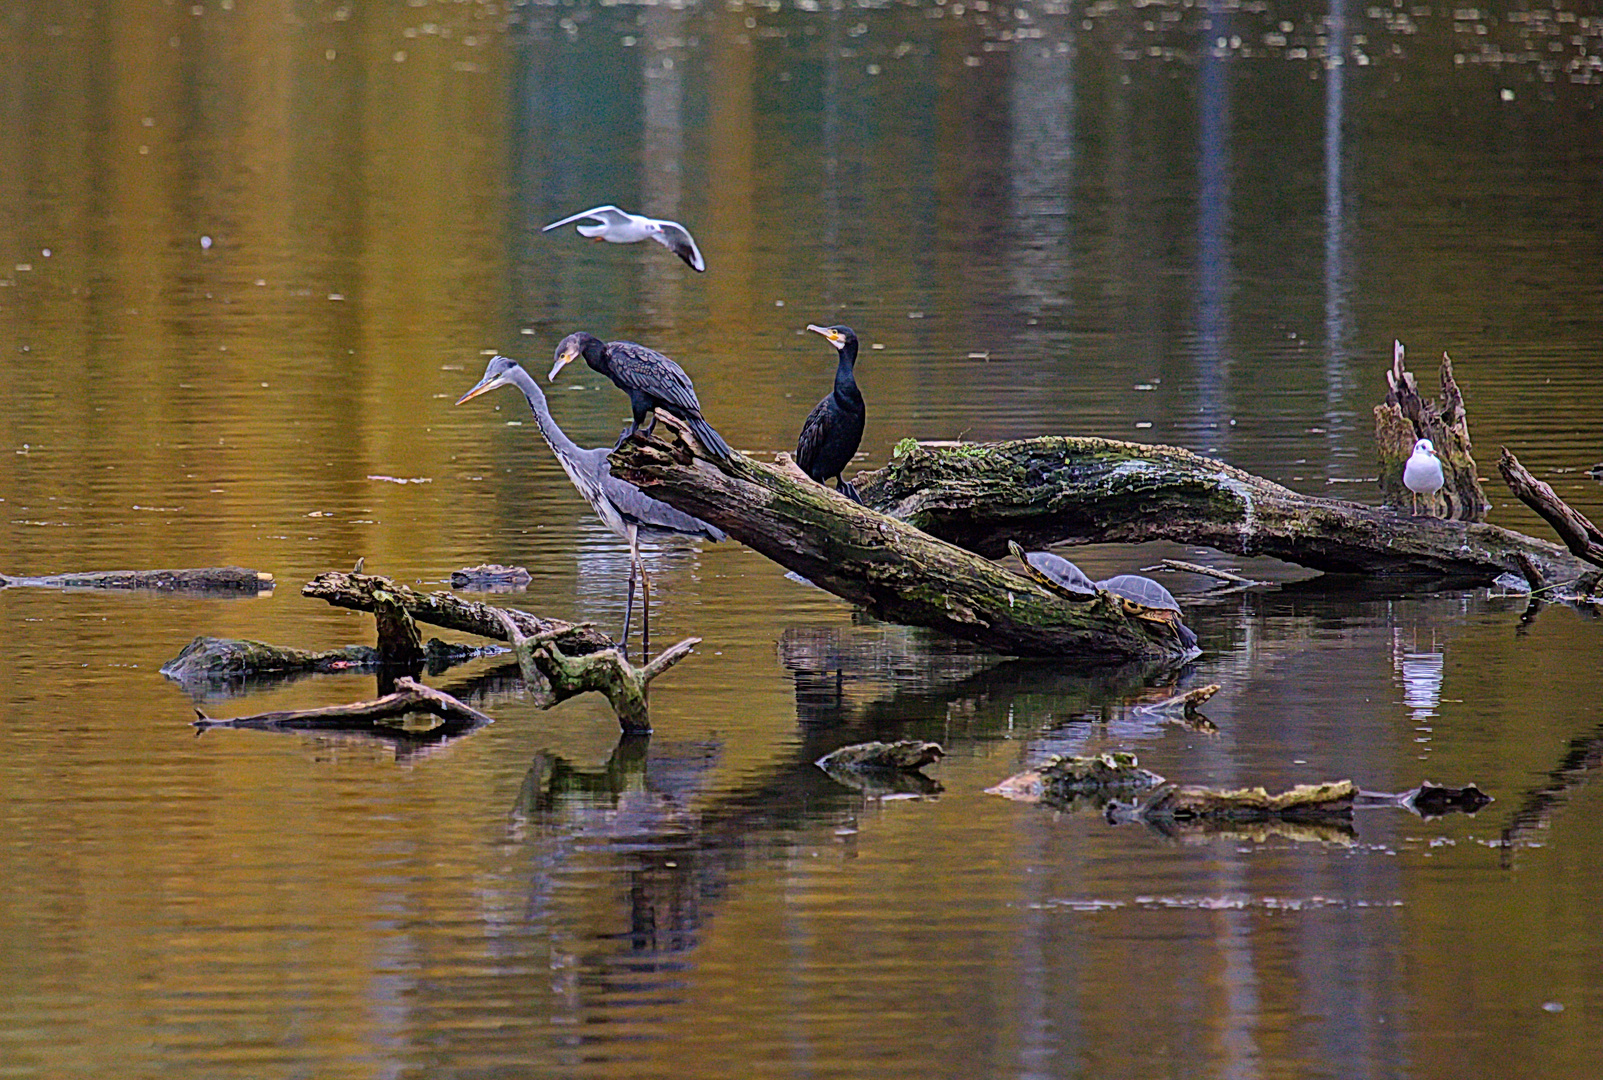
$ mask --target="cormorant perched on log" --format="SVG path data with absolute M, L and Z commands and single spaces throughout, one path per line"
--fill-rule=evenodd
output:
M 795 458 L 797 465 L 809 476 L 821 484 L 829 477 L 835 477 L 839 491 L 855 502 L 862 502 L 855 489 L 841 474 L 858 449 L 864 428 L 866 412 L 863 398 L 854 380 L 854 366 L 858 351 L 858 339 L 851 328 L 844 326 L 825 327 L 809 324 L 807 329 L 822 335 L 838 350 L 839 360 L 832 391 L 815 406 L 804 422 L 799 436 Z
M 682 368 L 667 356 L 639 344 L 625 341 L 604 342 L 588 332 L 577 332 L 566 337 L 558 345 L 548 379 L 554 381 L 561 368 L 581 356 L 591 368 L 603 374 L 631 397 L 632 423 L 616 443 L 618 447 L 639 430 L 648 413 L 652 414 L 651 424 L 644 430 L 648 437 L 656 423 L 655 409 L 665 410 L 686 423 L 709 454 L 718 460 L 728 461 L 732 452 L 728 445 L 704 419 L 691 381 Z
M 629 544 L 631 560 L 624 627 L 620 642 L 626 655 L 637 571 L 642 581 L 643 615 L 643 649 L 649 651 L 649 600 L 650 580 L 639 552 L 638 534 L 699 536 L 715 542 L 727 539 L 721 530 L 643 493 L 638 487 L 611 475 L 607 448 L 584 449 L 573 442 L 556 424 L 539 385 L 518 363 L 498 355 L 489 362 L 482 379 L 456 402 L 460 404 L 501 386 L 513 385 L 524 394 L 540 431 L 573 484 L 604 524 Z

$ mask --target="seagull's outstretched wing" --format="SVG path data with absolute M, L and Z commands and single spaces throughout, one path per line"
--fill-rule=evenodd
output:
M 602 222 L 605 225 L 613 226 L 626 224 L 631 216 L 615 206 L 609 204 L 592 208 L 551 223 L 542 228 L 543 233 L 587 218 Z
M 704 260 L 689 231 L 677 222 L 665 220 L 656 220 L 659 230 L 653 234 L 653 238 L 670 250 L 696 271 L 704 272 L 706 268 Z

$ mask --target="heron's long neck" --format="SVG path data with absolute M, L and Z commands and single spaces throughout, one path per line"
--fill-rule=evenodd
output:
M 581 448 L 568 437 L 557 424 L 550 412 L 543 391 L 526 371 L 520 367 L 511 372 L 511 379 L 524 394 L 533 413 L 537 425 L 545 439 L 561 457 L 564 452 L 571 456 L 581 452 Z

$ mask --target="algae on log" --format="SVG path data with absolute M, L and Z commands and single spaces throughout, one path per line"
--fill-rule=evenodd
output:
M 1180 448 L 1093 438 L 1046 436 L 986 444 L 918 444 L 875 473 L 858 474 L 854 481 L 860 495 L 872 507 L 972 551 L 1000 557 L 1011 538 L 1024 546 L 1170 540 L 1243 555 L 1266 555 L 1330 573 L 1418 575 L 1487 584 L 1504 572 L 1520 574 L 1519 559 L 1530 559 L 1548 579 L 1575 578 L 1585 567 L 1559 546 L 1492 525 L 1408 517 L 1386 509 L 1339 500 L 1307 496 L 1224 463 Z
M 740 455 L 721 467 L 689 454 L 671 423 L 658 428 L 673 434 L 676 446 L 657 440 L 632 440 L 611 455 L 612 474 L 639 486 L 649 494 L 710 523 L 816 585 L 890 621 L 929 627 L 1010 655 L 1069 656 L 1099 663 L 1145 656 L 1181 656 L 1188 652 L 1172 625 L 1128 616 L 1116 598 L 1103 592 L 1092 602 L 1073 603 L 1020 575 L 907 524 L 857 504 L 809 479 L 783 455 L 780 466 L 766 465 Z

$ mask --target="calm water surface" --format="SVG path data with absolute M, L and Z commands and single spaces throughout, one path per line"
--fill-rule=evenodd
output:
M 190 720 L 370 697 L 371 677 L 329 676 L 255 687 L 180 687 L 156 670 L 199 633 L 319 648 L 369 639 L 372 620 L 300 598 L 309 576 L 355 563 L 433 589 L 463 564 L 517 562 L 534 574 L 519 607 L 614 628 L 621 619 L 628 550 L 587 512 L 510 391 L 452 407 L 497 350 L 543 373 L 557 338 L 576 328 L 649 342 L 682 360 L 722 434 L 758 458 L 788 449 L 834 365 L 807 322 L 856 326 L 869 419 L 860 465 L 879 466 L 902 437 L 992 439 L 1061 431 L 1182 444 L 1312 493 L 1376 500 L 1371 424 L 1394 338 L 1428 385 L 1443 350 L 1452 355 L 1497 523 L 1546 536 L 1489 472 L 1503 444 L 1584 513 L 1603 521 L 1603 488 L 1584 471 L 1603 458 L 1603 22 L 1587 7 L 1116 3 L 252 6 L 16 3 L 0 25 L 0 342 L 0 573 L 240 564 L 276 574 L 272 595 L 234 601 L 22 589 L 0 592 L 7 675 L 0 697 L 0 1077 L 1349 1076 L 1595 1076 L 1603 1072 L 1603 933 L 1595 914 L 1603 832 L 1597 614 L 1496 595 L 1310 579 L 1305 570 L 1177 547 L 1074 552 L 1094 577 L 1176 556 L 1240 567 L 1277 585 L 1240 594 L 1173 577 L 1205 653 L 1182 673 L 1111 673 L 993 657 L 863 616 L 734 543 L 654 551 L 654 638 L 705 642 L 652 692 L 654 736 L 624 743 L 604 702 L 584 697 L 541 711 L 507 667 L 489 659 L 429 679 L 497 716 L 497 724 L 452 743 L 191 729 Z M 1176 835 L 1003 800 L 985 790 L 1048 753 L 1126 749 L 1174 780 L 1233 786 L 1352 778 L 1371 791 L 1474 781 L 1498 800 L 1474 817 L 1360 811 L 1351 827 Z M 941 741 L 936 788 L 889 797 L 842 786 L 811 764 L 839 744 L 905 736 Z M 655 245 L 600 246 L 540 225 L 604 201 L 686 221 L 711 267 L 697 276 Z M 584 445 L 613 440 L 627 409 L 597 375 L 570 369 L 550 391 L 556 417 Z M 1139 704 L 1212 681 L 1212 734 L 1151 718 Z

